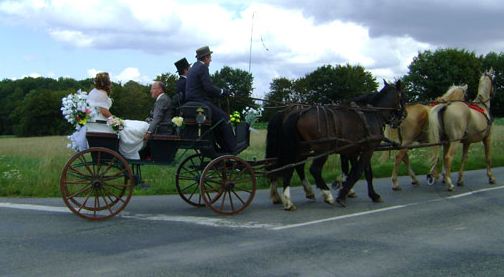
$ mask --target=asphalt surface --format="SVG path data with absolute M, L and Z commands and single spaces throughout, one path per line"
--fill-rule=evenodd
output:
M 484 171 L 467 171 L 465 177 L 465 187 L 456 187 L 455 192 L 448 192 L 441 183 L 429 187 L 424 180 L 418 188 L 410 185 L 407 177 L 400 178 L 403 191 L 392 192 L 389 179 L 375 179 L 375 189 L 383 197 L 384 203 L 373 203 L 366 195 L 366 186 L 361 180 L 356 186 L 357 198 L 348 200 L 346 209 L 322 203 L 318 190 L 316 201 L 306 200 L 300 187 L 292 190 L 293 200 L 298 209 L 293 212 L 282 211 L 281 206 L 271 204 L 266 190 L 259 191 L 252 205 L 240 215 L 227 217 L 216 215 L 209 209 L 191 207 L 176 196 L 134 196 L 125 211 L 115 218 L 102 222 L 89 222 L 70 213 L 59 198 L 30 199 L 24 198 L 0 198 L 0 276 L 255 276 L 504 276 L 504 168 L 496 168 L 497 185 L 489 185 Z

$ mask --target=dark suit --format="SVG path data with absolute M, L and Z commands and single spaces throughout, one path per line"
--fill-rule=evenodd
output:
M 175 94 L 172 98 L 174 104 L 180 106 L 185 102 L 186 81 L 186 76 L 180 76 L 180 77 L 176 82 L 176 90 Z
M 232 128 L 229 122 L 229 116 L 217 106 L 212 103 L 211 98 L 222 97 L 222 90 L 214 85 L 213 84 L 210 78 L 208 66 L 198 60 L 191 68 L 187 76 L 185 96 L 185 101 L 192 101 L 201 102 L 207 105 L 211 109 L 212 115 L 212 121 L 215 123 L 222 121 L 217 127 L 218 134 L 224 140 L 219 142 L 224 152 L 232 152 L 236 146 L 236 139 L 232 130 Z
M 156 101 L 153 108 L 150 113 L 149 117 L 146 121 L 150 124 L 149 125 L 148 131 L 152 133 L 171 133 L 171 119 L 173 115 L 172 102 L 170 98 L 167 94 L 162 94 Z

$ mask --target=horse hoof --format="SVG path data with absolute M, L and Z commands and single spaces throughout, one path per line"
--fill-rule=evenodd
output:
M 419 186 L 419 182 L 417 181 L 413 181 L 412 180 L 411 185 L 415 186 Z
M 372 197 L 372 201 L 375 203 L 382 203 L 383 201 L 383 199 L 379 196 L 376 198 L 377 197 L 373 198 Z
M 297 209 L 295 205 L 291 205 L 290 207 L 285 207 L 284 210 L 287 211 L 295 211 Z
M 344 199 L 341 199 L 339 198 L 335 201 L 342 207 L 346 207 L 346 204 Z
M 496 179 L 494 178 L 489 178 L 489 184 L 496 184 Z
M 315 200 L 315 195 L 313 194 L 309 195 L 306 195 L 306 198 L 311 200 Z
M 448 187 L 447 186 L 447 191 L 454 191 L 454 186 L 453 185 Z
M 352 198 L 357 198 L 357 196 L 356 192 L 352 191 L 350 191 L 347 195 L 347 197 Z
M 399 186 L 395 187 L 392 187 L 392 190 L 395 191 L 400 191 L 403 189 Z
M 460 180 L 458 183 L 457 181 L 457 186 L 462 187 L 464 186 L 464 182 L 463 181 L 461 182 Z
M 272 200 L 272 204 L 277 205 L 277 204 L 281 204 L 283 202 L 280 200 Z
M 435 180 L 432 175 L 428 174 L 430 175 L 427 175 L 426 180 L 427 178 L 427 184 L 430 186 L 434 184 Z

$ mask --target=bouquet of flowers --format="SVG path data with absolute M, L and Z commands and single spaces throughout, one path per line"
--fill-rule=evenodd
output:
M 244 111 L 245 116 L 245 120 L 249 125 L 251 128 L 253 125 L 262 114 L 263 110 L 264 109 L 260 107 L 256 109 L 250 107 L 246 107 Z
M 124 129 L 124 120 L 120 118 L 115 116 L 111 116 L 111 117 L 107 119 L 107 125 L 109 125 L 116 133 Z
M 182 127 L 183 123 L 183 117 L 178 116 L 171 118 L 171 121 L 175 127 L 179 128 Z
M 241 116 L 239 112 L 238 111 L 234 111 L 230 116 L 230 122 L 231 122 L 233 126 L 237 126 L 241 121 Z
M 87 121 L 91 118 L 93 111 L 87 101 L 88 93 L 79 89 L 76 93 L 72 93 L 63 98 L 62 99 L 62 105 L 61 110 L 63 115 L 68 122 L 74 126 L 77 131 L 88 122 Z

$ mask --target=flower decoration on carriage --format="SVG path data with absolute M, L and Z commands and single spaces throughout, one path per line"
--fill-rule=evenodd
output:
M 120 118 L 115 116 L 111 116 L 111 117 L 107 119 L 107 125 L 109 125 L 116 133 L 123 130 L 124 128 L 124 120 Z
M 244 118 L 245 120 L 249 125 L 251 128 L 257 120 L 259 118 L 262 116 L 263 108 L 261 107 L 255 108 L 257 109 L 250 107 L 246 107 L 244 110 Z
M 241 116 L 239 112 L 238 111 L 234 111 L 230 116 L 230 121 L 233 126 L 237 126 L 241 121 Z
M 177 117 L 173 117 L 171 120 L 172 123 L 175 127 L 180 128 L 183 126 L 183 119 L 184 121 L 183 117 L 179 116 L 175 116 Z
M 79 89 L 76 93 L 72 93 L 62 98 L 62 103 L 61 110 L 63 115 L 66 120 L 78 130 L 87 123 L 95 111 L 93 111 L 87 101 L 88 93 Z

